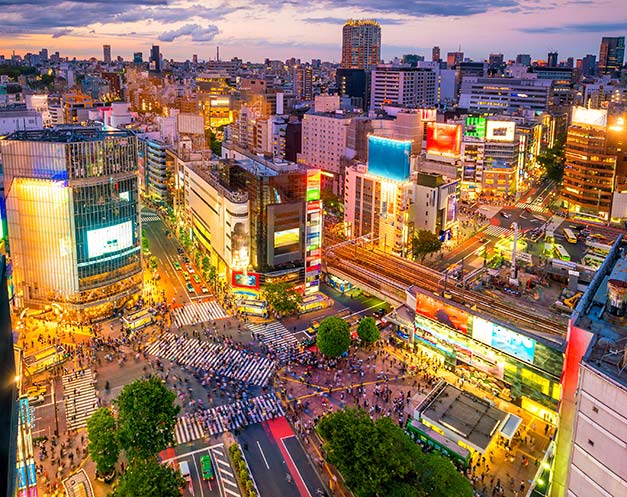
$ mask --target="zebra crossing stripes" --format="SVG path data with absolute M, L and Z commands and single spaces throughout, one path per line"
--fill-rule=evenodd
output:
M 225 449 L 224 444 L 219 445 L 211 448 L 210 450 L 214 460 L 214 470 L 223 483 L 225 495 L 235 497 L 241 497 L 240 490 L 234 475 L 233 469 L 230 464 Z
M 186 415 L 178 417 L 175 427 L 175 437 L 178 445 L 202 438 L 204 435 L 204 431 L 201 424 L 196 417 L 186 414 Z
M 211 435 L 216 435 L 224 432 L 228 430 L 240 429 L 248 425 L 258 423 L 281 416 L 285 414 L 283 407 L 275 394 L 266 394 L 244 401 L 244 400 L 218 406 L 205 410 L 203 414 L 203 423 L 205 432 Z
M 97 407 L 96 391 L 94 385 L 93 375 L 90 369 L 86 369 L 82 374 L 68 374 L 63 376 L 62 381 L 64 392 L 64 404 L 68 429 L 73 430 L 85 427 L 87 420 L 96 409 Z
M 508 236 L 513 234 L 512 230 L 508 228 L 503 226 L 489 225 L 483 232 L 483 234 L 491 236 L 497 237 L 504 236 L 502 235 Z
M 212 342 L 204 342 L 197 339 L 187 338 L 168 332 L 163 335 L 156 341 L 146 347 L 146 352 L 151 355 L 159 357 L 188 366 L 197 367 L 212 371 L 218 375 L 262 386 L 267 384 L 275 370 L 276 365 L 274 361 L 262 356 L 257 356 L 246 351 Z
M 158 215 L 154 214 L 146 214 L 142 213 L 141 215 L 141 219 L 142 223 L 159 221 L 161 220 Z
M 248 329 L 256 335 L 261 342 L 267 345 L 278 353 L 280 360 L 286 359 L 289 354 L 289 348 L 297 346 L 299 342 L 294 335 L 280 322 L 277 321 L 266 324 L 248 324 Z
M 532 211 L 532 212 L 541 213 L 547 213 L 548 209 L 540 205 L 532 203 L 519 202 L 515 204 L 515 207 L 524 209 L 528 209 Z
M 228 316 L 218 302 L 214 301 L 210 301 L 208 302 L 194 302 L 173 310 L 173 325 L 179 327 L 189 325 L 193 325 L 204 322 L 214 321 L 228 317 Z

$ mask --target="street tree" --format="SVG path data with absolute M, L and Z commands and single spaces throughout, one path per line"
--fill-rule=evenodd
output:
M 298 311 L 302 302 L 302 295 L 287 283 L 283 282 L 277 283 L 269 283 L 264 286 L 262 293 L 268 305 L 281 315 L 287 315 L 292 314 Z
M 417 230 L 411 240 L 411 253 L 414 260 L 419 259 L 424 260 L 425 256 L 431 253 L 438 252 L 442 248 L 442 243 L 437 235 L 427 230 Z
M 139 379 L 125 386 L 117 399 L 118 415 L 118 436 L 121 447 L 125 450 L 129 460 L 140 459 L 149 459 L 168 447 L 174 444 L 174 429 L 180 407 L 175 404 L 176 394 L 165 386 L 159 377 L 151 376 L 148 380 Z
M 151 457 L 143 462 L 135 461 L 131 463 L 125 472 L 121 477 L 118 486 L 109 497 L 179 497 L 182 495 L 181 490 L 185 482 L 180 472 L 170 465 L 160 464 L 155 457 Z
M 317 428 L 324 441 L 324 447 L 327 460 L 341 472 L 349 488 L 359 497 L 391 496 L 396 497 L 441 497 L 453 495 L 461 497 L 472 497 L 472 488 L 467 480 L 457 472 L 452 463 L 445 459 L 423 453 L 405 432 L 389 418 L 385 416 L 373 422 L 367 412 L 362 410 L 347 409 L 330 414 L 321 419 Z
M 565 153 L 565 146 L 564 138 L 562 137 L 556 140 L 553 146 L 545 149 L 537 156 L 537 162 L 544 168 L 547 178 L 554 181 L 559 184 L 562 180 L 564 171 Z
M 347 351 L 350 345 L 350 328 L 347 322 L 341 318 L 334 316 L 329 316 L 322 321 L 318 329 L 316 340 L 317 347 L 323 355 L 330 357 L 338 357 Z
M 358 325 L 357 332 L 360 339 L 368 344 L 374 343 L 380 339 L 380 331 L 376 324 L 375 318 L 371 317 L 366 317 L 361 319 Z
M 115 419 L 110 409 L 106 407 L 101 407 L 92 414 L 87 421 L 87 429 L 89 442 L 88 447 L 91 458 L 95 462 L 97 474 L 104 477 L 110 475 L 114 472 L 120 450 L 117 435 Z

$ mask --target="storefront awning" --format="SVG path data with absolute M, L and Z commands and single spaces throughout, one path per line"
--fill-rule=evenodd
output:
M 519 417 L 510 413 L 509 412 L 507 416 L 502 422 L 500 430 L 500 434 L 507 439 L 511 440 L 522 422 L 522 418 Z

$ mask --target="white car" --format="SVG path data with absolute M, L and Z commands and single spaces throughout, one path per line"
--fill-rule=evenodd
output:
M 205 286 L 203 286 L 202 289 L 201 288 L 203 294 L 209 293 L 209 291 L 207 287 Z

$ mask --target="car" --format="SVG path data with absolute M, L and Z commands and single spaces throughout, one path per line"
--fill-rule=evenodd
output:
M 194 266 L 190 266 L 192 265 L 188 263 L 186 265 L 186 269 L 188 270 L 190 274 L 193 274 L 195 271 L 193 267 Z
M 203 294 L 209 293 L 209 289 L 205 286 L 203 286 L 202 289 L 201 288 Z
M 182 269 L 182 267 L 178 261 L 174 261 L 173 264 L 173 266 L 177 271 Z
M 500 213 L 501 217 L 508 219 L 512 216 L 502 211 Z
M 183 248 L 179 247 L 177 249 L 177 253 L 180 255 L 184 254 L 184 252 Z
M 187 290 L 191 293 L 195 293 L 195 290 L 191 282 L 188 282 L 186 286 Z
M 198 274 L 193 274 L 193 279 L 195 283 L 200 283 L 200 276 L 199 278 Z
M 190 481 L 191 479 L 191 474 L 190 470 L 189 465 L 186 461 L 180 461 L 179 464 L 179 469 L 181 474 L 186 481 Z
M 537 197 L 536 201 L 539 203 L 541 203 L 545 200 L 544 199 L 542 196 L 538 196 L 540 197 Z
M 214 479 L 214 473 L 210 455 L 206 454 L 201 456 L 200 460 L 202 477 L 205 480 L 210 480 Z
M 183 274 L 184 279 L 189 282 L 190 280 L 190 276 L 188 272 L 186 271 L 184 271 Z
M 185 264 L 189 264 L 190 262 L 190 260 L 188 256 L 183 256 L 183 258 L 182 258 Z
M 28 389 L 26 393 L 29 403 L 33 405 L 43 403 L 45 398 L 46 390 L 46 386 L 33 386 Z

